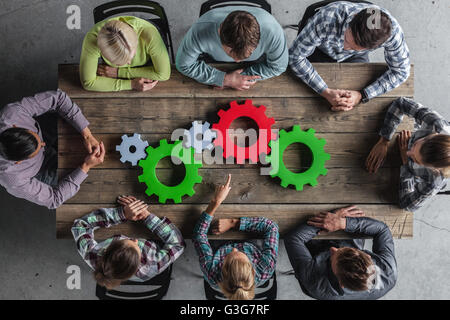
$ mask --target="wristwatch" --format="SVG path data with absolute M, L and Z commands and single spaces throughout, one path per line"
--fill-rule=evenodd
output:
M 362 97 L 361 102 L 362 103 L 364 104 L 368 102 L 369 100 L 369 99 L 364 89 L 360 91 Z

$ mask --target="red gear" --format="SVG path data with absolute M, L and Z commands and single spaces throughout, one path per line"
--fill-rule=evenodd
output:
M 217 136 L 214 142 L 215 146 L 221 146 L 223 150 L 223 155 L 225 159 L 231 156 L 237 159 L 237 164 L 244 164 L 246 159 L 250 159 L 252 162 L 257 163 L 262 152 L 269 155 L 270 149 L 268 145 L 270 141 L 276 139 L 276 134 L 273 132 L 271 127 L 276 121 L 272 118 L 268 118 L 265 113 L 266 107 L 262 105 L 259 108 L 253 105 L 252 100 L 246 100 L 244 104 L 240 105 L 235 101 L 230 102 L 230 107 L 227 111 L 221 110 L 217 113 L 220 118 L 219 123 L 213 124 L 212 128 L 217 132 Z M 248 147 L 242 147 L 235 145 L 233 140 L 227 132 L 232 122 L 240 117 L 249 117 L 257 123 L 259 132 L 258 140 L 252 145 Z

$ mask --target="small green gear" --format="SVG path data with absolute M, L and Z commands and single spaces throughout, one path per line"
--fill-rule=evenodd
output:
M 158 148 L 147 147 L 146 151 L 148 155 L 146 159 L 140 160 L 138 165 L 143 169 L 142 175 L 138 176 L 139 181 L 146 183 L 147 187 L 145 193 L 149 196 L 155 194 L 159 199 L 159 203 L 166 203 L 167 199 L 172 199 L 176 203 L 180 203 L 184 195 L 192 196 L 195 194 L 194 185 L 202 182 L 202 178 L 198 173 L 198 169 L 202 167 L 202 164 L 195 162 L 194 155 L 194 148 L 183 148 L 180 140 L 173 143 L 168 143 L 166 139 L 162 139 Z M 177 158 L 184 164 L 186 173 L 183 181 L 179 184 L 175 186 L 168 186 L 161 183 L 156 176 L 156 166 L 160 160 L 169 156 Z M 177 152 L 173 152 L 175 147 L 177 147 Z
M 270 172 L 271 177 L 276 177 L 280 178 L 282 187 L 286 188 L 290 185 L 294 185 L 297 191 L 303 190 L 303 185 L 308 184 L 315 187 L 318 184 L 317 179 L 319 175 L 325 176 L 328 171 L 325 167 L 325 162 L 330 159 L 330 155 L 323 150 L 326 143 L 326 139 L 317 139 L 314 135 L 316 130 L 310 129 L 307 131 L 302 131 L 299 125 L 295 125 L 291 131 L 280 130 L 278 139 L 269 143 L 271 150 L 271 154 L 266 157 L 266 161 L 272 165 L 272 169 Z M 313 158 L 311 166 L 307 171 L 300 173 L 295 173 L 287 169 L 283 161 L 283 154 L 287 147 L 294 143 L 301 143 L 307 146 L 312 152 Z M 278 171 L 274 164 L 275 159 L 278 163 Z

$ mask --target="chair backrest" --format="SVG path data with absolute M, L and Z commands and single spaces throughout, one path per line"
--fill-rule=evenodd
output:
M 97 284 L 96 289 L 96 296 L 101 300 L 161 300 L 166 294 L 168 290 L 170 284 L 172 271 L 172 265 L 171 265 L 160 274 L 145 282 L 131 281 L 130 280 L 123 283 L 116 289 L 112 290 L 108 290 L 104 287 Z M 143 287 L 144 286 L 155 287 L 157 288 L 146 291 L 141 291 L 137 292 L 133 291 L 119 291 L 120 289 L 129 288 Z
M 340 0 L 327 0 L 323 1 L 317 2 L 311 5 L 306 9 L 302 19 L 299 23 L 298 26 L 298 34 L 301 32 L 306 25 L 310 17 L 314 16 L 317 10 L 321 9 L 320 8 L 337 1 L 342 1 Z M 372 2 L 361 0 L 346 0 L 346 1 L 355 3 L 359 3 L 374 4 Z
M 94 8 L 93 12 L 94 18 L 94 22 L 97 23 L 109 17 L 120 14 L 127 13 L 143 13 L 157 17 L 158 18 L 146 19 L 155 25 L 158 29 L 171 55 L 172 61 L 175 64 L 175 58 L 170 30 L 168 20 L 163 7 L 157 2 L 146 0 L 119 0 L 105 3 Z
M 200 12 L 200 16 L 201 16 L 205 13 L 213 9 L 218 8 L 229 6 L 247 6 L 258 7 L 263 9 L 270 13 L 271 13 L 271 6 L 267 1 L 263 0 L 211 0 L 204 2 L 201 6 Z
M 276 273 L 274 272 L 272 277 L 262 285 L 258 286 L 255 290 L 255 295 L 254 300 L 276 300 L 277 294 L 277 290 Z M 204 285 L 205 295 L 207 300 L 227 300 L 223 293 L 215 289 L 204 279 Z

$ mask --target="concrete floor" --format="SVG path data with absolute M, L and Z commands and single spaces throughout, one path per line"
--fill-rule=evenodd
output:
M 92 8 L 106 0 L 85 1 L 75 0 L 6 0 L 0 2 L 0 60 L 2 64 L 0 71 L 0 105 L 17 100 L 24 96 L 57 87 L 57 63 L 78 63 L 83 36 L 93 24 Z M 95 299 L 94 291 L 95 285 L 89 270 L 77 253 L 72 240 L 55 240 L 55 212 L 12 197 L 0 187 L 0 284 L 0 299 Z M 415 67 L 416 100 L 436 109 L 449 119 L 448 92 L 450 85 L 450 41 L 447 33 L 450 28 L 450 4 L 448 0 L 377 0 L 377 4 L 388 9 L 398 20 L 403 27 Z M 399 269 L 399 278 L 396 286 L 384 299 L 450 299 L 450 255 L 448 251 L 450 240 L 450 196 L 440 195 L 415 214 L 414 240 L 396 240 L 396 250 Z M 203 285 L 196 255 L 192 244 L 189 240 L 185 254 L 175 263 L 172 283 L 166 299 L 203 299 Z M 182 37 L 197 17 L 202 0 L 160 0 L 169 18 L 175 47 L 177 47 Z M 294 277 L 280 274 L 291 269 L 282 240 L 277 267 L 280 299 L 306 299 Z M 272 0 L 274 16 L 284 25 L 297 23 L 306 7 L 315 1 Z M 66 268 L 70 265 L 79 265 L 82 273 L 81 290 L 69 290 L 66 286 Z M 66 26 L 66 8 L 73 3 L 81 8 L 81 30 L 68 30 Z M 290 44 L 295 37 L 296 31 L 286 29 L 286 34 Z M 373 55 L 373 62 L 383 61 L 382 51 Z

